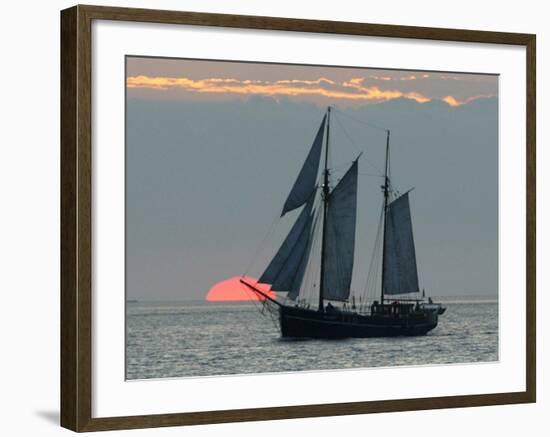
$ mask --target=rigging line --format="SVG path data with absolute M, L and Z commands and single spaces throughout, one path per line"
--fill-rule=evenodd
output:
M 374 260 L 377 258 L 380 235 L 380 218 L 379 218 L 376 235 L 375 241 L 373 246 L 373 250 L 370 258 L 369 267 L 367 271 L 367 276 L 365 282 L 365 287 L 364 291 L 371 287 L 373 278 L 371 277 L 374 273 Z
M 315 263 L 312 259 L 313 266 L 311 280 L 311 287 L 308 294 L 309 294 L 308 298 L 310 303 L 313 298 L 316 300 L 318 299 L 318 295 L 320 288 L 320 279 L 321 267 L 320 269 L 321 262 L 320 262 L 322 250 L 321 251 L 322 241 L 322 227 L 320 223 L 318 229 L 316 236 L 314 258 L 316 261 Z M 319 224 L 323 219 L 320 210 Z M 317 292 L 314 291 L 317 287 Z
M 258 245 L 248 266 L 242 276 L 243 278 L 248 274 L 250 270 L 253 266 L 263 246 L 267 240 L 271 235 L 277 223 L 281 218 L 282 217 L 276 217 L 272 222 L 269 228 L 267 233 Z
M 380 291 L 378 287 L 381 286 L 381 281 L 383 273 L 384 275 L 383 266 L 384 266 L 383 259 L 385 249 L 384 228 L 385 230 L 384 216 L 385 202 L 381 209 L 379 239 L 377 250 L 377 257 L 374 262 L 374 276 L 372 284 L 371 282 L 372 296 L 372 300 L 376 300 L 378 296 Z
M 285 296 L 285 303 L 287 299 L 296 302 L 298 301 L 300 295 L 300 291 L 304 281 L 307 274 L 307 265 L 309 261 L 307 248 L 311 237 L 310 238 L 309 234 L 303 252 L 297 262 L 297 268 L 294 272 L 289 288 Z M 297 295 L 293 299 L 289 297 L 289 293 L 295 291 L 294 288 L 297 278 L 300 282 L 298 285 Z M 314 205 L 312 205 L 312 209 L 310 212 L 310 216 L 312 213 L 314 217 L 316 213 L 315 206 L 315 198 L 314 201 Z M 306 232 L 305 231 L 309 225 L 312 228 L 309 230 L 310 234 L 314 226 L 313 221 L 311 225 L 306 224 L 302 232 Z M 303 271 L 301 280 L 298 275 L 302 268 L 304 262 L 306 263 Z
M 382 224 L 383 220 L 383 211 L 384 207 L 382 206 L 381 210 L 375 242 L 371 259 L 368 271 L 364 289 L 362 294 L 366 300 L 368 296 L 368 292 L 376 278 L 373 278 L 373 276 L 377 276 L 377 265 L 376 261 L 378 257 L 378 253 L 380 249 L 381 231 Z
M 320 284 L 317 282 L 320 276 L 320 264 L 321 263 L 317 262 L 313 264 L 310 286 L 307 292 L 307 296 L 306 301 L 307 299 L 308 304 L 314 304 L 318 299 L 318 295 Z M 318 240 L 316 244 L 316 252 L 320 253 L 320 241 Z
M 385 222 L 384 214 L 385 206 L 384 202 L 383 205 L 380 209 L 381 209 L 381 213 L 379 225 L 379 229 L 377 251 L 377 256 L 374 262 L 374 277 L 372 283 L 371 282 L 372 296 L 373 300 L 377 298 L 379 293 L 378 287 L 381 285 L 381 278 L 383 274 L 383 258 L 385 250 L 385 236 L 384 232 Z
M 262 302 L 262 305 L 266 308 L 269 313 L 269 317 L 276 329 L 280 332 L 282 330 L 281 329 L 278 322 L 278 315 L 279 313 L 277 308 L 274 308 L 274 304 L 265 298 Z
M 361 152 L 363 152 L 364 151 L 360 149 L 357 143 L 353 140 L 344 127 L 342 123 L 338 117 L 335 117 L 335 119 L 337 123 L 340 127 L 342 131 L 350 143 L 356 151 Z
M 337 167 L 335 167 L 331 168 L 331 174 L 336 173 L 340 173 L 347 172 L 347 171 L 351 165 L 356 161 L 353 160 L 351 161 L 347 161 L 343 163 L 342 163 Z
M 278 331 L 280 328 L 277 322 L 274 318 L 273 314 L 274 308 L 271 307 L 275 305 L 267 299 L 261 300 L 258 296 L 258 294 L 254 292 L 248 287 L 243 284 L 239 285 L 244 288 L 246 292 L 253 297 L 252 301 L 254 305 L 262 316 L 266 316 L 266 312 L 270 314 L 268 316 Z
M 251 296 L 252 296 L 252 300 L 254 305 L 258 311 L 261 315 L 264 315 L 264 305 L 258 299 L 257 301 L 258 295 L 254 292 L 249 289 L 250 288 L 244 285 L 245 284 L 240 284 L 241 288 L 244 288 L 245 292 Z
M 331 168 L 331 174 L 338 173 L 346 173 L 350 168 L 357 160 L 357 158 L 354 160 L 347 161 L 342 163 L 336 167 Z M 357 171 L 358 174 L 367 175 L 377 176 L 381 178 L 383 178 L 383 174 L 377 175 L 358 172 Z M 364 152 L 361 151 L 359 156 L 361 156 Z
M 344 112 L 337 108 L 334 108 L 335 111 L 351 119 L 358 123 L 363 124 L 372 128 L 385 132 L 389 131 L 388 130 L 387 128 L 376 125 L 372 123 L 367 122 L 363 120 L 360 120 Z
M 299 261 L 298 266 L 298 270 L 294 273 L 294 277 L 292 283 L 291 288 L 294 286 L 298 274 L 301 270 L 303 268 L 301 279 L 298 277 L 299 281 L 297 293 L 294 299 L 290 299 L 287 292 L 287 298 L 294 301 L 294 302 L 298 302 L 304 282 L 307 281 L 308 267 L 310 260 L 310 256 L 311 243 L 313 240 L 313 232 L 315 232 L 316 223 L 315 222 L 315 218 L 317 214 L 317 210 L 315 209 L 309 213 L 313 215 L 311 218 L 312 222 L 307 241 L 305 246 L 304 251 Z M 288 292 L 295 291 L 292 289 Z M 303 264 L 305 261 L 305 267 Z
M 317 247 L 319 231 L 318 233 L 319 226 L 318 226 L 321 208 L 316 208 L 314 216 L 314 228 L 311 235 L 312 242 L 311 243 L 308 261 L 306 268 L 306 272 L 304 276 L 304 280 L 300 291 L 305 290 L 308 295 L 310 290 L 309 283 L 315 278 L 312 275 L 313 267 L 312 269 L 313 261 L 311 254 L 314 253 L 314 249 Z
M 334 163 L 333 160 L 332 151 L 329 147 L 328 152 L 327 166 L 329 170 L 328 176 L 329 174 L 328 182 L 329 192 L 331 188 L 331 184 L 333 186 L 335 186 L 334 181 L 330 179 L 330 176 L 332 176 L 332 167 Z
M 310 285 L 312 281 L 312 271 L 313 269 L 311 256 L 309 260 L 308 258 L 308 263 L 306 269 L 304 280 L 301 285 L 299 293 L 299 297 L 302 302 L 309 300 L 310 289 Z
M 275 326 L 276 330 L 280 331 L 280 328 L 275 317 L 274 312 L 278 309 L 274 308 L 274 304 L 267 299 L 261 301 L 252 299 L 260 314 L 265 317 L 268 317 Z M 258 297 L 255 292 L 254 294 L 256 298 Z M 250 293 L 253 293 L 249 290 L 246 290 Z
M 276 217 L 271 224 L 267 234 L 264 237 L 257 247 L 249 264 L 242 277 L 246 276 L 254 264 L 265 243 L 272 234 L 276 224 L 283 217 Z M 315 196 L 317 191 L 317 186 L 310 196 Z M 302 207 L 305 208 L 305 206 Z
M 272 322 L 279 331 L 280 329 L 277 323 L 274 319 L 272 312 L 272 309 L 267 305 L 274 305 L 266 299 L 262 301 L 257 300 L 258 296 L 247 287 L 244 284 L 240 284 L 241 287 L 245 289 L 245 292 L 252 296 L 253 305 L 257 308 L 258 311 L 262 316 L 266 316 L 264 310 L 269 313 L 269 317 Z M 245 322 L 246 329 L 251 333 L 250 327 Z
M 335 117 L 336 120 L 343 132 L 347 138 L 352 144 L 356 149 L 358 151 L 363 153 L 364 151 L 359 146 L 353 139 L 346 130 L 343 125 L 338 118 L 339 117 Z M 368 160 L 366 158 L 362 160 L 367 163 L 369 165 L 381 175 L 385 174 Z
M 364 176 L 370 176 L 374 177 L 383 178 L 383 175 L 370 173 L 366 173 L 358 172 L 359 175 Z
M 306 291 L 303 294 L 303 299 L 309 303 L 314 294 L 313 290 L 318 271 L 317 267 L 318 263 L 315 263 L 315 258 L 311 254 L 315 255 L 319 250 L 319 238 L 321 226 L 319 225 L 320 221 L 319 219 L 321 215 L 321 206 L 316 211 L 316 226 L 314 230 L 312 244 L 310 252 L 310 256 L 308 263 L 307 282 L 303 285 L 302 291 Z
M 380 278 L 382 268 L 381 267 L 382 263 L 381 256 L 379 257 L 381 250 L 381 243 L 379 242 L 377 249 L 377 260 L 374 265 L 374 271 L 370 286 L 370 295 L 372 300 L 375 301 L 378 295 L 378 291 L 377 287 L 380 283 L 381 277 Z

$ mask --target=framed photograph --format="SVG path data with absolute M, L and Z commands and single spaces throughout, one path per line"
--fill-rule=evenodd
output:
M 451 29 L 86 6 L 76 6 L 61 13 L 61 425 L 76 432 L 536 402 L 535 297 L 535 35 Z

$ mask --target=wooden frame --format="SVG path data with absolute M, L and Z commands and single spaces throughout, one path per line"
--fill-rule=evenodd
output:
M 536 339 L 535 228 L 536 206 L 535 141 L 536 35 L 524 34 L 339 22 L 262 17 L 87 6 L 77 6 L 61 11 L 61 425 L 77 432 L 89 431 L 277 419 L 447 408 L 536 402 Z M 91 231 L 91 29 L 92 20 L 110 20 L 163 23 L 340 34 L 518 45 L 526 48 L 527 131 L 526 145 L 527 170 L 526 301 L 526 390 L 522 392 L 393 400 L 280 407 L 105 418 L 92 418 L 92 327 L 91 264 L 92 260 Z

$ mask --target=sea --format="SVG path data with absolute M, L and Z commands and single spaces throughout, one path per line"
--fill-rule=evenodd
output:
M 337 340 L 290 340 L 281 338 L 277 323 L 268 312 L 261 312 L 262 306 L 259 302 L 212 302 L 200 301 L 156 302 L 128 301 L 126 307 L 126 379 L 139 379 L 289 372 L 312 370 L 474 363 L 499 361 L 498 300 L 470 296 L 466 298 L 449 298 L 433 299 L 447 306 L 446 312 L 440 316 L 438 326 L 425 336 L 415 337 L 373 338 Z

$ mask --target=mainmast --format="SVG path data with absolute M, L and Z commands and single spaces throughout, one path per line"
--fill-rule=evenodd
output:
M 328 157 L 330 124 L 330 115 L 331 107 L 328 105 L 327 112 L 326 135 L 325 155 L 324 172 L 324 177 L 322 190 L 323 208 L 322 236 L 321 253 L 320 279 L 319 296 L 319 305 L 318 312 L 324 312 L 324 295 L 323 297 L 324 283 L 325 257 L 326 233 L 326 224 L 328 207 L 329 185 Z
M 384 281 L 385 261 L 386 239 L 386 221 L 388 204 L 389 196 L 389 180 L 388 176 L 389 162 L 389 146 L 390 130 L 387 130 L 386 147 L 385 171 L 383 188 L 384 196 L 383 222 L 384 226 L 383 227 L 382 262 L 381 289 L 381 304 L 384 305 Z

